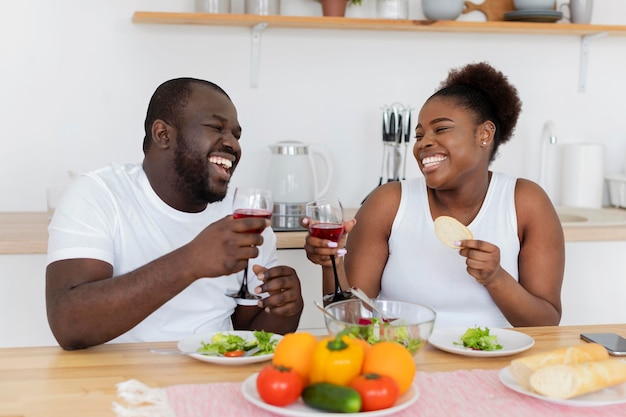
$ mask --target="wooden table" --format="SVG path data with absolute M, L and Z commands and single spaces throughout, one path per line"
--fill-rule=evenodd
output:
M 0 417 L 63 417 L 82 416 L 97 417 L 104 416 L 113 417 L 112 402 L 121 402 L 117 396 L 116 384 L 133 378 L 151 386 L 158 387 L 187 383 L 240 382 L 268 363 L 232 367 L 208 364 L 186 356 L 150 353 L 147 348 L 176 348 L 176 342 L 161 342 L 159 343 L 110 344 L 77 351 L 64 351 L 57 347 L 9 348 L 0 349 Z M 537 341 L 532 349 L 516 356 L 520 356 L 583 343 L 579 338 L 580 332 L 615 332 L 626 337 L 626 324 L 608 325 L 519 328 L 515 329 L 531 336 Z M 492 358 L 470 358 L 440 351 L 429 345 L 416 356 L 418 372 L 451 371 L 463 369 L 499 369 L 508 365 L 512 357 Z

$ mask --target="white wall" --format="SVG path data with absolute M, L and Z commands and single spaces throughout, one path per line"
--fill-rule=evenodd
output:
M 221 85 L 234 98 L 243 128 L 244 160 L 233 180 L 237 183 L 259 183 L 267 171 L 268 144 L 289 138 L 326 145 L 336 165 L 335 193 L 349 206 L 355 206 L 378 183 L 382 146 L 380 142 L 381 106 L 398 101 L 419 108 L 452 67 L 485 59 L 506 73 L 518 88 L 525 105 L 514 140 L 505 146 L 493 168 L 537 180 L 539 175 L 539 144 L 543 122 L 550 118 L 556 124 L 559 143 L 585 141 L 603 143 L 607 148 L 606 172 L 622 171 L 626 157 L 626 128 L 623 123 L 626 86 L 626 37 L 616 35 L 591 41 L 587 92 L 577 92 L 581 37 L 572 35 L 560 36 L 428 33 L 267 28 L 262 35 L 259 89 L 250 88 L 250 29 L 243 27 L 228 27 L 132 24 L 133 11 L 193 11 L 193 0 L 57 0 L 53 2 L 25 0 L 0 3 L 0 82 L 3 135 L 0 156 L 0 211 L 44 211 L 46 186 L 66 179 L 68 170 L 81 171 L 94 169 L 111 161 L 132 162 L 141 160 L 142 126 L 148 99 L 158 84 L 172 77 L 191 76 L 209 79 Z M 592 23 L 626 25 L 626 3 L 621 0 L 597 0 Z M 283 14 L 321 14 L 320 4 L 312 0 L 283 0 Z M 350 6 L 348 16 L 373 16 L 373 0 L 364 0 L 364 7 Z M 422 18 L 419 0 L 411 0 L 410 18 Z M 419 175 L 414 160 L 409 161 L 409 175 Z M 481 14 L 472 13 L 461 19 L 481 20 Z M 242 0 L 234 0 L 236 9 Z

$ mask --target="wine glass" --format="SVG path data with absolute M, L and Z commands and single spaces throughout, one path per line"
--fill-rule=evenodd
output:
M 254 188 L 236 188 L 233 199 L 233 217 L 236 219 L 251 217 L 270 219 L 272 215 L 273 205 L 273 200 L 271 191 L 266 189 Z M 241 300 L 258 300 L 262 298 L 261 296 L 251 293 L 248 288 L 248 262 L 243 272 L 243 279 L 240 288 L 237 292 L 226 295 Z M 252 233 L 261 233 L 263 228 L 256 230 L 248 230 Z
M 309 219 L 309 233 L 313 236 L 318 238 L 330 240 L 334 242 L 338 242 L 344 232 L 343 217 L 343 208 L 341 202 L 337 199 L 321 199 L 306 204 L 305 210 L 306 215 Z M 352 294 L 348 291 L 344 292 L 340 285 L 336 267 L 335 256 L 331 254 L 331 261 L 334 275 L 335 289 L 333 293 L 325 295 L 323 299 L 326 302 L 333 302 L 345 300 L 351 298 Z

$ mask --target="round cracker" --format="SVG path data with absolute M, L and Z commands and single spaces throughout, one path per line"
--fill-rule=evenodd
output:
M 464 225 L 454 218 L 449 216 L 439 216 L 434 221 L 434 225 L 435 233 L 439 240 L 447 246 L 453 248 L 461 248 L 455 244 L 455 242 L 462 240 L 470 240 L 474 238 L 470 230 Z

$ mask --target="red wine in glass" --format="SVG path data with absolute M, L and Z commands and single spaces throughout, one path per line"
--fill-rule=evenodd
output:
M 271 191 L 262 189 L 250 188 L 237 188 L 233 200 L 233 219 L 252 218 L 259 218 L 270 219 L 272 215 L 273 201 Z M 248 265 L 247 263 L 243 273 L 243 279 L 240 287 L 238 291 L 227 295 L 236 299 L 255 300 L 261 299 L 263 297 L 249 292 L 248 287 Z M 247 230 L 250 233 L 261 233 L 265 228 Z
M 234 219 L 247 218 L 260 218 L 271 219 L 272 212 L 267 210 L 261 209 L 240 209 L 242 208 L 234 210 L 233 215 Z M 261 233 L 264 229 L 252 229 L 248 232 L 255 233 Z
M 336 242 L 338 241 L 343 233 L 344 229 L 343 225 L 339 224 L 325 223 L 318 223 L 310 226 L 310 232 L 313 237 L 329 240 Z
M 309 232 L 312 236 L 333 241 L 338 242 L 342 235 L 344 230 L 343 223 L 343 208 L 341 202 L 336 199 L 322 199 L 311 202 L 306 205 L 306 215 L 310 218 Z M 335 255 L 330 256 L 333 269 L 335 289 L 333 294 L 325 295 L 323 300 L 332 302 L 341 301 L 352 297 L 351 292 L 344 292 L 340 286 L 335 259 Z

